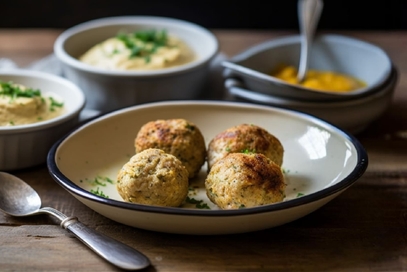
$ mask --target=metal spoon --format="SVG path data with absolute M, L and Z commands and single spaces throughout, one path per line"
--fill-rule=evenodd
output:
M 298 14 L 300 26 L 301 40 L 301 46 L 300 59 L 297 77 L 298 82 L 300 83 L 304 80 L 308 67 L 309 56 L 311 49 L 311 45 L 320 16 L 322 11 L 323 5 L 322 0 L 298 0 Z
M 126 270 L 137 270 L 145 268 L 150 265 L 149 259 L 144 255 L 131 247 L 89 228 L 83 224 L 75 217 L 68 217 L 57 210 L 49 207 L 45 207 L 41 208 L 41 199 L 35 190 L 22 180 L 15 176 L 4 172 L 0 172 L 0 209 L 9 215 L 20 217 L 41 214 L 50 214 L 61 220 L 60 226 L 65 229 L 71 232 L 91 249 L 107 261 L 116 266 Z

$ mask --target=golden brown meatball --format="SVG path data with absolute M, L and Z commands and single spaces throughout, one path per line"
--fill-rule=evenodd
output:
M 194 177 L 200 170 L 206 159 L 206 147 L 203 135 L 195 124 L 184 119 L 174 119 L 162 120 L 158 120 L 149 122 L 142 126 L 135 139 L 135 151 L 138 153 L 149 148 L 157 148 L 175 156 L 184 164 L 189 173 L 189 178 Z
M 251 152 L 264 154 L 278 165 L 281 166 L 283 162 L 284 149 L 279 139 L 263 128 L 252 124 L 242 124 L 229 128 L 215 136 L 210 142 L 208 146 L 208 171 L 215 162 L 230 153 L 234 153 Z
M 286 187 L 283 174 L 280 167 L 264 155 L 257 153 L 231 153 L 216 162 L 211 169 L 205 181 L 205 185 L 207 196 L 211 201 L 222 209 L 233 209 L 246 208 L 269 204 L 283 201 L 285 194 L 284 192 Z
M 176 207 L 180 206 L 187 196 L 189 183 L 188 176 L 188 171 L 176 157 L 159 149 L 148 149 L 134 155 L 118 172 L 116 188 L 123 199 L 128 202 L 160 206 L 167 206 Z

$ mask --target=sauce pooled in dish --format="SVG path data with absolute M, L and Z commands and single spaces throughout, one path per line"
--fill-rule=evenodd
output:
M 307 88 L 325 91 L 334 92 L 350 92 L 361 88 L 366 86 L 366 84 L 360 80 L 355 78 L 348 75 L 343 74 L 330 71 L 323 71 L 315 70 L 311 69 L 307 71 L 305 78 L 303 82 L 299 83 L 297 79 L 297 69 L 292 66 L 288 66 L 284 65 L 273 72 L 270 75 L 292 84 L 298 84 L 302 86 Z

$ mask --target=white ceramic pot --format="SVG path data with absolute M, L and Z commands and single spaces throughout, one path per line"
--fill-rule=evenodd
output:
M 86 108 L 105 112 L 137 104 L 160 100 L 185 99 L 192 99 L 199 98 L 203 91 L 203 87 L 208 75 L 210 62 L 218 52 L 218 42 L 216 37 L 208 30 L 198 25 L 177 19 L 148 16 L 122 16 L 99 19 L 83 23 L 66 30 L 56 40 L 54 46 L 55 55 L 61 62 L 64 76 L 82 88 L 87 98 Z M 183 65 L 159 70 L 147 71 L 109 71 L 84 64 L 77 58 L 93 46 L 109 38 L 114 37 L 121 31 L 131 32 L 137 29 L 166 29 L 169 34 L 176 36 L 185 42 L 198 56 L 196 60 Z

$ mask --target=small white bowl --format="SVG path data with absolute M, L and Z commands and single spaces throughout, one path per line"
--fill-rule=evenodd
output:
M 350 100 L 328 101 L 308 101 L 279 97 L 261 93 L 246 89 L 244 84 L 239 80 L 230 78 L 225 81 L 226 88 L 231 96 L 236 99 L 246 101 L 301 111 L 315 116 L 331 123 L 351 133 L 356 134 L 361 132 L 368 127 L 371 123 L 382 115 L 387 109 L 390 106 L 398 79 L 398 72 L 396 68 L 393 68 L 389 78 L 373 92 L 361 97 L 355 97 Z
M 55 55 L 61 62 L 64 76 L 82 88 L 87 98 L 86 108 L 105 112 L 137 104 L 160 100 L 187 99 L 196 99 L 202 95 L 204 84 L 208 76 L 210 62 L 217 55 L 219 48 L 217 38 L 208 30 L 198 25 L 189 22 L 171 18 L 148 16 L 121 16 L 98 19 L 83 23 L 66 30 L 56 40 L 54 46 Z M 168 34 L 176 36 L 185 42 L 199 56 L 196 60 L 183 65 L 159 70 L 147 71 L 110 71 L 88 65 L 79 61 L 78 57 L 95 45 L 109 38 L 114 37 L 121 31 L 131 32 L 140 29 L 166 29 Z
M 85 104 L 85 97 L 81 89 L 71 82 L 63 78 L 50 74 L 31 70 L 15 69 L 6 71 L 0 71 L 0 80 L 23 85 L 27 87 L 40 90 L 42 94 L 53 93 L 63 100 L 65 110 L 60 116 L 47 120 L 31 124 L 2 127 L 0 127 L 0 171 L 7 171 L 16 170 L 34 166 L 45 163 L 48 152 L 51 146 L 78 123 L 80 113 Z
M 331 125 L 312 116 L 294 111 L 252 104 L 223 101 L 167 101 L 134 106 L 103 115 L 80 126 L 55 144 L 50 151 L 47 162 L 49 171 L 53 179 L 74 197 L 95 211 L 115 221 L 131 226 L 154 231 L 183 234 L 206 235 L 240 233 L 265 229 L 284 224 L 300 218 L 318 209 L 347 189 L 365 172 L 368 164 L 367 153 L 356 138 Z M 116 180 L 118 171 L 134 153 L 134 139 L 142 125 L 150 121 L 165 118 L 185 118 L 195 123 L 202 133 L 207 144 L 220 132 L 229 127 L 243 123 L 256 124 L 264 128 L 280 139 L 285 150 L 283 164 L 287 184 L 286 197 L 282 202 L 256 207 L 231 210 L 221 210 L 207 198 L 204 183 L 207 173 L 207 164 L 203 166 L 197 178 L 191 181 L 191 197 L 208 205 L 212 209 L 200 209 L 194 206 L 189 206 L 176 208 L 137 204 L 123 201 L 116 189 Z M 107 198 L 93 192 L 102 192 Z M 98 184 L 93 181 L 98 178 Z
M 350 37 L 339 35 L 328 34 L 317 36 L 312 44 L 311 53 L 309 61 L 309 69 L 328 71 L 350 75 L 366 83 L 366 87 L 350 92 L 340 92 L 324 91 L 307 88 L 300 85 L 291 84 L 270 75 L 271 71 L 282 64 L 298 67 L 300 57 L 301 39 L 298 35 L 280 38 L 268 41 L 252 47 L 222 63 L 225 68 L 224 73 L 224 78 L 239 78 L 246 86 L 250 90 L 279 97 L 301 100 L 314 101 L 320 100 L 329 101 L 347 100 L 366 95 L 373 92 L 389 78 L 392 68 L 392 62 L 386 52 L 379 47 L 370 43 Z

